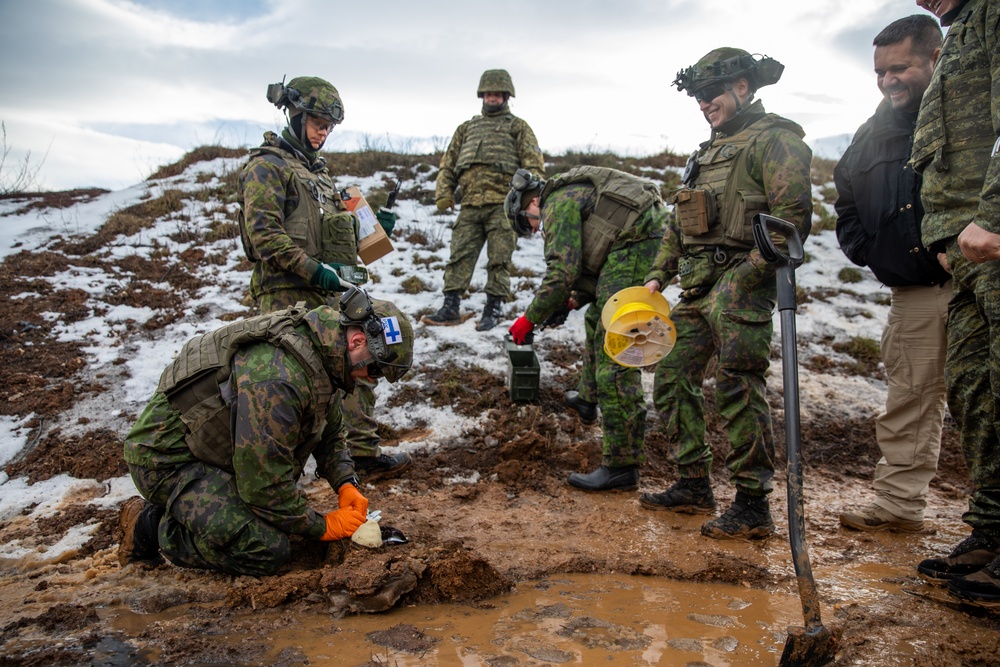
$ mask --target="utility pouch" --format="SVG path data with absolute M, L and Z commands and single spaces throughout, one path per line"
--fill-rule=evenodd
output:
M 699 236 L 708 232 L 710 224 L 715 220 L 715 197 L 702 189 L 693 189 L 685 188 L 678 191 L 673 198 L 677 218 L 683 234 L 690 236 Z
M 691 288 L 712 285 L 717 277 L 718 266 L 714 261 L 711 253 L 687 254 L 678 259 L 678 273 L 681 290 L 686 290 Z

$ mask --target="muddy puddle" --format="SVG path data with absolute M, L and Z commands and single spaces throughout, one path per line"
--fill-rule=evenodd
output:
M 315 613 L 299 615 L 285 608 L 247 613 L 247 619 L 271 648 L 259 657 L 266 664 L 307 664 L 484 667 L 555 664 L 674 665 L 775 665 L 783 649 L 787 626 L 802 624 L 799 598 L 742 586 L 681 582 L 662 578 L 619 575 L 563 575 L 547 579 L 519 583 L 516 591 L 478 604 L 446 604 L 403 607 L 378 615 L 356 615 L 338 619 Z M 137 614 L 123 608 L 102 610 L 111 627 L 129 637 L 155 632 L 156 626 L 173 624 L 192 612 L 186 604 L 158 614 Z M 218 653 L 225 654 L 225 646 L 245 643 L 248 637 L 227 634 L 211 637 Z M 910 664 L 911 650 L 903 643 L 890 651 L 898 657 L 880 664 Z M 155 652 L 135 653 L 129 653 L 133 664 L 157 664 L 161 658 Z M 889 583 L 884 591 L 867 591 L 877 595 L 894 587 Z

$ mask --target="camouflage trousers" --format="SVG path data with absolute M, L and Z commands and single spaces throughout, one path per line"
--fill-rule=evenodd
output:
M 661 239 L 653 238 L 611 249 L 598 278 L 595 299 L 589 306 L 585 316 L 586 343 L 584 347 L 584 360 L 578 391 L 581 397 L 600 406 L 602 423 L 603 465 L 611 467 L 642 464 L 645 460 L 644 441 L 647 413 L 641 379 L 641 369 L 618 365 L 604 350 L 605 329 L 601 321 L 601 314 L 607 300 L 623 288 L 639 285 L 650 268 Z
M 377 421 L 374 417 L 376 381 L 364 379 L 356 379 L 354 391 L 350 394 L 338 393 L 331 407 L 331 412 L 335 411 L 342 415 L 345 430 L 344 437 L 353 458 L 378 456 L 380 452 L 380 440 Z M 319 292 L 290 290 L 284 290 L 276 292 L 261 294 L 257 301 L 262 314 L 291 307 L 300 301 L 304 301 L 309 309 L 327 305 L 339 310 L 338 296 L 326 297 Z
M 658 364 L 654 377 L 654 404 L 666 427 L 668 438 L 675 443 L 674 452 L 680 476 L 684 478 L 709 477 L 713 456 L 706 440 L 706 424 L 702 386 L 710 359 L 716 358 L 716 408 L 729 440 L 730 450 L 726 463 L 733 485 L 751 495 L 762 495 L 771 492 L 774 469 L 774 441 L 765 380 L 773 330 L 772 313 L 777 299 L 774 275 L 760 275 L 746 260 L 726 268 L 708 293 L 698 298 L 680 302 L 670 313 L 677 332 L 676 347 Z
M 487 280 L 484 292 L 489 295 L 499 296 L 506 300 L 510 298 L 510 273 L 511 259 L 516 246 L 517 237 L 506 218 L 502 204 L 481 206 L 462 205 L 452 232 L 449 260 L 445 268 L 444 279 L 444 292 L 464 292 L 469 286 L 484 243 L 487 248 Z
M 946 251 L 953 275 L 953 293 L 949 306 L 947 326 L 948 344 L 945 365 L 945 380 L 949 409 L 960 430 L 962 447 L 973 485 L 968 511 L 963 514 L 963 521 L 972 527 L 992 536 L 1000 537 L 1000 401 L 1000 271 L 1000 261 L 990 261 L 979 264 L 968 262 L 958 248 L 956 240 L 952 238 L 947 242 Z
M 158 527 L 158 544 L 164 555 L 175 565 L 194 568 L 215 570 L 237 575 L 261 576 L 274 574 L 290 557 L 289 538 L 285 533 L 255 515 L 239 496 L 233 475 L 221 469 L 196 461 L 169 467 L 152 469 L 129 464 L 132 478 L 140 492 L 147 500 L 166 509 Z
M 194 459 L 185 441 L 186 428 L 179 412 L 173 409 L 162 393 L 156 393 L 137 424 L 143 424 L 142 431 L 132 430 L 124 446 L 124 454 L 133 480 L 142 497 L 166 510 L 158 526 L 158 541 L 161 551 L 175 564 L 188 567 L 221 571 L 233 574 L 258 576 L 272 574 L 290 558 L 288 537 L 272 525 L 257 517 L 239 497 L 232 474 Z

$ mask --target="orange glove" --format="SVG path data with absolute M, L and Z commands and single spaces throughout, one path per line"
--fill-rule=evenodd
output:
M 347 483 L 341 485 L 338 491 L 338 504 L 340 509 L 349 508 L 358 512 L 363 516 L 367 516 L 369 502 L 353 484 Z
M 331 541 L 338 540 L 350 537 L 367 519 L 366 515 L 349 508 L 344 508 L 325 514 L 326 530 L 320 541 Z

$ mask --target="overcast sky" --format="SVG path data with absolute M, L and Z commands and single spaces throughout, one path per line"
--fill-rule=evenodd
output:
M 872 67 L 872 37 L 891 20 L 923 11 L 911 0 L 550 0 L 486 2 L 455 0 L 348 2 L 305 0 L 0 0 L 0 112 L 9 152 L 1 179 L 31 150 L 31 164 L 41 165 L 39 186 L 54 189 L 94 186 L 117 189 L 133 184 L 200 144 L 259 145 L 261 132 L 282 127 L 285 119 L 264 97 L 267 84 L 303 74 L 329 79 L 344 97 L 345 117 L 326 147 L 352 150 L 366 144 L 399 150 L 443 148 L 457 125 L 480 111 L 476 90 L 483 69 L 507 68 L 517 92 L 511 109 L 531 124 L 545 153 L 575 148 L 643 155 L 669 149 L 687 154 L 708 136 L 708 127 L 693 100 L 669 86 L 676 73 L 715 47 L 726 45 L 770 55 L 787 66 L 780 82 L 759 92 L 767 108 L 803 124 L 809 141 L 851 133 L 872 113 L 879 99 Z

